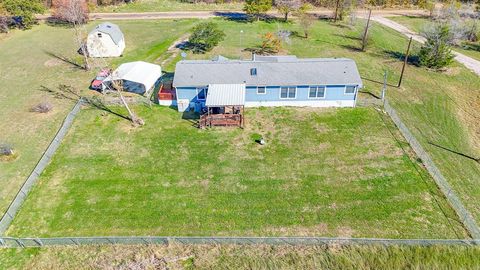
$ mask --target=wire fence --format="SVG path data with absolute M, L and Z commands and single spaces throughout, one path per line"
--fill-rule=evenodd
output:
M 416 154 L 422 161 L 422 162 L 429 173 L 433 178 L 439 188 L 446 198 L 473 239 L 480 241 L 480 229 L 469 211 L 465 207 L 459 198 L 455 193 L 444 176 L 436 166 L 431 158 L 400 118 L 396 112 L 391 106 L 387 100 L 384 101 L 384 109 L 391 118 L 395 124 Z
M 50 161 L 52 157 L 60 145 L 78 112 L 80 111 L 80 108 L 83 103 L 83 99 L 79 99 L 73 108 L 67 116 L 64 121 L 61 127 L 58 131 L 48 147 L 37 164 L 34 169 L 26 180 L 12 202 L 10 204 L 7 210 L 2 217 L 0 221 L 0 235 L 3 235 L 8 228 L 21 206 L 25 200 L 29 192 L 37 181 L 40 175 L 46 167 Z
M 147 236 L 115 237 L 111 237 L 70 237 L 48 238 L 12 238 L 8 237 L 0 238 L 0 247 L 9 248 L 43 247 L 56 246 L 104 245 L 108 244 L 129 245 L 158 244 L 169 244 L 173 243 L 186 244 L 231 244 L 244 245 L 255 244 L 278 245 L 378 245 L 389 246 L 393 245 L 412 246 L 458 245 L 467 246 L 472 246 L 480 244 L 474 240 L 450 239 L 390 239 L 368 238 L 339 238 L 317 237 L 157 237 Z

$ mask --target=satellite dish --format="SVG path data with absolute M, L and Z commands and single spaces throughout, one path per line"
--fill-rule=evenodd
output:
M 187 53 L 185 52 L 181 52 L 181 56 L 183 60 L 187 57 Z

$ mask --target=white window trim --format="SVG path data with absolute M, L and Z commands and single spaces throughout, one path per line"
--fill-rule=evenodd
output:
M 256 90 L 257 95 L 266 95 L 267 91 L 267 87 L 265 86 L 258 86 L 257 85 Z M 261 87 L 265 89 L 265 92 L 264 93 L 260 93 L 258 92 L 258 88 L 260 88 Z
M 316 100 L 322 99 L 326 99 L 327 91 L 327 86 L 321 85 L 317 85 L 319 86 L 309 86 L 308 89 L 308 93 L 307 95 L 308 99 L 315 99 L 313 100 L 318 99 Z M 320 87 L 324 87 L 324 96 L 322 97 L 310 97 L 310 87 L 315 87 L 319 88 Z
M 350 85 L 346 85 L 344 88 L 344 95 L 350 95 L 348 96 L 352 95 L 355 95 L 357 91 L 357 86 Z M 347 86 L 350 87 L 354 87 L 354 92 L 352 93 L 348 93 L 346 92 L 347 88 Z
M 207 97 L 207 93 L 205 93 L 205 97 L 204 99 L 200 99 L 199 97 L 199 93 L 203 90 L 208 90 L 208 87 L 197 87 L 196 90 L 196 96 L 198 101 L 205 101 Z
M 297 86 L 293 87 L 294 86 L 283 86 L 282 88 L 282 86 L 278 89 L 280 90 L 279 93 L 279 98 L 283 100 L 287 99 L 291 99 L 292 100 L 297 98 Z M 287 97 L 286 98 L 282 98 L 281 93 L 281 89 L 286 87 L 287 88 L 295 88 L 295 97 L 291 98 L 292 97 L 288 97 L 289 95 L 288 89 L 287 92 Z

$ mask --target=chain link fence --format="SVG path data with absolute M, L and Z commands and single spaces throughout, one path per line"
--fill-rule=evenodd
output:
M 33 186 L 37 181 L 40 175 L 46 167 L 50 161 L 52 157 L 60 145 L 61 142 L 67 133 L 74 119 L 80 110 L 81 105 L 83 104 L 83 100 L 79 99 L 73 108 L 67 116 L 64 121 L 62 125 L 32 172 L 24 183 L 5 213 L 0 221 L 0 235 L 3 235 L 8 228 L 14 217 L 27 197 L 27 195 Z
M 389 239 L 367 238 L 339 238 L 317 237 L 149 237 L 133 236 L 131 237 L 72 237 L 50 238 L 10 238 L 8 237 L 0 238 L 0 247 L 9 248 L 41 247 L 56 246 L 102 245 L 109 244 L 141 245 L 144 244 L 167 244 L 171 243 L 190 244 L 234 244 L 243 245 L 256 244 L 279 245 L 382 245 L 386 246 L 393 245 L 420 246 L 449 245 L 458 245 L 469 246 L 478 245 L 478 242 L 471 240 L 449 239 Z
M 447 181 L 430 157 L 400 118 L 396 112 L 391 106 L 387 100 L 384 101 L 384 109 L 391 118 L 402 134 L 408 142 L 416 154 L 422 161 L 427 170 L 434 180 L 458 216 L 460 220 L 467 229 L 473 239 L 480 241 L 480 228 L 479 228 L 470 212 L 464 206 Z

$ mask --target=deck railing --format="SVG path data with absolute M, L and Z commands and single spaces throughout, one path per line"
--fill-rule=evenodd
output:
M 240 114 L 205 114 L 200 116 L 199 125 L 200 128 L 210 127 L 217 126 L 235 126 L 242 127 L 243 121 L 243 116 Z

